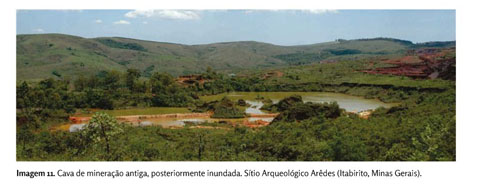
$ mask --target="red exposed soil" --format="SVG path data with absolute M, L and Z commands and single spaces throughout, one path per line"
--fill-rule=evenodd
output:
M 116 119 L 120 121 L 135 122 L 141 120 L 139 119 L 158 118 L 178 118 L 199 117 L 209 117 L 213 114 L 209 112 L 205 112 L 207 113 L 182 113 L 168 114 L 148 115 L 137 115 L 121 116 L 117 116 Z M 68 118 L 70 121 L 75 124 L 86 123 L 92 118 L 90 117 L 75 117 L 73 116 Z
M 283 73 L 279 71 L 272 71 L 268 72 L 263 75 L 263 79 L 267 79 L 273 77 L 282 77 L 283 75 Z
M 203 84 L 209 80 L 203 78 L 202 75 L 192 74 L 194 75 L 188 75 L 180 76 L 176 79 L 176 83 L 177 82 L 184 85 L 192 85 L 196 83 Z
M 174 114 L 170 114 L 148 115 L 141 115 L 121 116 L 117 116 L 116 119 L 123 122 L 137 123 L 141 121 L 141 119 L 156 118 L 178 118 L 201 117 L 209 117 L 213 114 L 210 112 L 205 113 L 192 113 Z M 250 121 L 246 118 L 242 123 L 244 125 L 250 128 L 254 128 L 266 126 L 270 124 L 270 122 L 264 121 L 262 120 Z M 91 117 L 77 117 L 73 116 L 68 119 L 74 124 L 88 123 Z M 248 117 L 266 118 L 271 117 L 277 117 L 278 113 L 272 114 L 252 114 Z M 212 127 L 196 126 L 193 128 L 212 128 L 217 129 L 217 127 Z M 231 123 L 234 127 L 237 123 Z M 172 126 L 171 128 L 178 128 L 180 127 Z M 63 127 L 67 130 L 68 128 Z M 70 125 L 65 125 L 68 126 Z
M 387 67 L 365 70 L 361 71 L 370 74 L 386 74 L 393 75 L 406 76 L 416 78 L 427 78 L 434 79 L 439 77 L 445 79 L 455 80 L 455 62 L 456 60 L 454 56 L 448 56 L 449 53 L 455 52 L 455 48 L 447 49 L 420 49 L 415 51 L 411 51 L 405 56 L 400 58 L 383 60 L 382 62 L 389 64 L 396 65 L 393 67 Z
M 267 117 L 277 117 L 275 116 L 279 115 L 279 113 L 274 113 L 270 114 L 249 114 L 250 117 L 255 117 L 260 118 L 265 117 L 269 118 Z
M 256 128 L 266 126 L 270 124 L 271 123 L 266 121 L 260 120 L 255 120 L 257 121 L 250 122 L 246 120 L 242 123 L 246 126 L 250 128 Z

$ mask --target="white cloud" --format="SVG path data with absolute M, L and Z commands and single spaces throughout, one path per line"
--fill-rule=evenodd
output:
M 141 22 L 144 24 L 148 24 L 148 22 L 146 21 Z
M 44 29 L 40 28 L 36 28 L 38 29 L 33 29 L 34 33 L 35 32 L 41 33 L 44 32 Z
M 170 19 L 192 20 L 196 19 L 200 19 L 200 17 L 198 13 L 194 11 L 188 10 L 136 10 L 128 12 L 124 16 L 130 18 L 145 17 L 149 18 L 152 17 L 156 17 Z
M 259 12 L 276 12 L 287 11 L 289 10 L 275 9 L 247 9 L 249 10 L 244 10 L 245 15 L 246 14 L 249 14 Z
M 301 10 L 304 12 L 314 14 L 321 14 L 334 13 L 338 13 L 338 10 L 332 9 L 309 9 L 307 10 Z
M 251 9 L 249 10 L 244 10 L 245 15 L 246 14 L 249 14 L 257 12 L 275 12 L 288 13 L 295 14 L 299 12 L 301 12 L 311 14 L 319 14 L 317 15 L 332 13 L 338 13 L 338 10 L 332 9 L 303 9 L 299 10 L 285 9 Z
M 118 20 L 120 21 L 113 22 L 113 24 L 130 24 L 130 22 L 123 20 Z
M 99 24 L 103 22 L 102 20 L 98 19 L 94 21 L 94 22 Z
M 61 9 L 58 11 L 66 12 L 67 13 L 72 12 L 81 13 L 84 11 L 81 9 Z

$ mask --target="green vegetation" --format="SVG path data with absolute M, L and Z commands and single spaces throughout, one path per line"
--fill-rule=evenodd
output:
M 214 114 L 211 116 L 214 118 L 242 118 L 244 117 L 244 113 L 239 109 L 236 107 L 235 103 L 230 100 L 226 97 L 224 97 L 221 101 L 214 105 L 214 110 L 213 108 Z
M 105 153 L 108 157 L 100 157 L 103 159 L 107 159 L 107 160 L 111 159 L 112 155 L 111 145 L 113 140 L 115 140 L 117 136 L 123 132 L 122 128 L 114 117 L 111 116 L 104 113 L 96 113 L 89 122 L 89 123 L 81 132 L 83 137 L 87 137 L 83 140 L 88 143 L 87 144 L 91 143 L 94 147 L 99 146 L 105 147 Z
M 62 35 L 17 35 L 17 74 L 21 77 L 17 83 L 17 161 L 63 160 L 68 161 L 102 161 L 106 160 L 121 161 L 184 160 L 239 161 L 456 161 L 456 81 L 437 79 L 416 79 L 400 76 L 365 74 L 361 70 L 390 66 L 381 62 L 382 58 L 399 57 L 404 50 L 418 46 L 409 42 L 384 38 L 353 40 L 302 46 L 284 47 L 254 42 L 221 43 L 202 46 L 189 46 L 133 40 L 122 38 L 112 38 L 115 42 L 140 44 L 146 51 L 108 47 L 94 39 L 86 39 Z M 187 124 L 184 128 L 172 129 L 155 126 L 135 127 L 118 123 L 112 116 L 128 115 L 196 112 L 213 111 L 213 117 L 228 118 L 245 117 L 241 109 L 247 106 L 247 99 L 263 100 L 264 109 L 280 113 L 270 125 L 256 128 L 220 123 Z M 304 103 L 300 95 L 288 96 L 292 92 L 337 92 L 400 103 L 392 108 L 377 108 L 366 120 L 340 109 L 337 103 Z M 103 113 L 95 114 L 89 125 L 79 132 L 51 130 L 53 126 L 68 122 L 68 117 L 74 114 L 91 115 L 88 110 L 102 109 Z M 248 68 L 270 63 L 279 76 L 267 76 L 262 69 L 239 73 L 234 76 L 226 75 L 222 69 L 240 69 L 239 63 Z M 180 83 L 170 74 L 165 72 L 173 69 L 181 69 L 186 72 L 196 72 L 202 81 L 193 80 L 191 84 Z M 320 50 L 333 55 L 325 59 L 337 59 L 334 63 L 308 64 Z M 72 73 L 73 69 L 86 72 L 103 63 L 107 67 L 91 73 Z M 55 65 L 60 77 L 53 75 L 50 65 L 66 63 L 73 66 L 68 68 Z M 25 75 L 33 68 L 38 68 L 40 76 Z M 230 92 L 248 92 L 240 96 L 228 96 Z M 263 96 L 256 92 L 272 92 L 273 95 Z M 121 66 L 117 61 L 130 61 Z M 179 60 L 179 64 L 165 65 Z M 281 100 L 275 105 L 271 99 Z M 162 73 L 157 67 L 166 67 Z M 154 64 L 155 58 L 163 62 Z M 135 69 L 128 66 L 136 63 Z M 191 66 L 181 67 L 188 64 L 198 64 Z M 210 68 L 205 64 L 215 64 Z
M 143 46 L 136 43 L 126 43 L 120 42 L 110 39 L 98 39 L 96 40 L 103 44 L 110 47 L 114 48 L 125 49 L 133 50 L 144 51 L 144 52 L 147 51 Z
M 352 49 L 332 49 L 326 50 L 334 55 L 344 55 L 357 54 L 361 54 L 362 52 L 363 51 Z
M 259 129 L 251 129 L 240 127 L 236 127 L 231 130 L 197 129 L 188 128 L 180 129 L 168 129 L 157 127 L 128 127 L 111 142 L 111 149 L 117 149 L 110 160 L 184 160 L 245 161 L 249 160 L 258 161 L 286 160 L 293 161 L 303 160 L 316 161 L 367 160 L 371 161 L 424 160 L 455 160 L 455 135 L 454 90 L 436 95 L 425 96 L 420 103 L 411 102 L 399 107 L 387 110 L 377 110 L 368 120 L 360 119 L 356 116 L 350 115 L 344 115 L 331 119 L 318 115 L 293 122 L 281 120 Z M 108 160 L 101 157 L 107 157 L 105 147 L 96 149 L 84 144 L 79 133 L 69 133 L 60 131 L 52 133 L 46 132 L 39 133 L 23 139 L 31 139 L 26 144 L 26 151 L 22 150 L 22 143 L 17 144 L 17 160 Z
M 53 70 L 55 71 L 52 71 L 52 74 L 58 77 L 61 77 L 61 73 L 60 75 L 57 71 Z
M 288 122 L 299 121 L 315 117 L 322 118 L 320 119 L 327 118 L 336 118 L 340 116 L 342 111 L 341 110 L 336 102 L 330 103 L 315 103 L 307 102 L 309 103 L 304 103 L 301 96 L 295 95 L 281 100 L 277 104 L 273 104 L 266 108 L 266 110 L 281 112 L 275 119 L 275 121 L 286 121 Z
M 456 46 L 456 42 L 454 41 L 450 41 L 452 42 L 433 42 L 419 43 L 415 45 L 415 48 L 434 47 L 443 48 L 451 47 L 455 47 Z
M 292 53 L 290 54 L 283 54 L 274 56 L 274 57 L 287 62 L 288 64 L 292 65 L 296 65 L 309 64 L 314 62 L 318 62 L 330 56 L 329 53 L 317 54 L 319 53 Z
M 241 42 L 218 43 L 203 45 L 185 45 L 146 41 L 124 38 L 97 38 L 89 39 L 66 35 L 56 34 L 42 34 L 38 35 L 17 35 L 17 80 L 34 80 L 39 81 L 47 78 L 68 79 L 75 79 L 82 75 L 87 76 L 94 75 L 101 71 L 125 71 L 129 69 L 139 69 L 143 77 L 148 77 L 154 72 L 167 72 L 174 76 L 205 72 L 207 65 L 220 72 L 237 73 L 258 69 L 269 69 L 296 65 L 317 63 L 322 60 L 330 60 L 335 61 L 357 59 L 367 57 L 398 55 L 417 46 L 416 44 L 402 42 L 395 39 L 381 38 L 358 40 L 346 40 L 309 45 L 289 46 L 280 46 L 264 43 L 246 41 Z M 439 42 L 435 46 L 453 46 L 452 42 Z M 59 77 L 51 72 L 55 71 L 63 76 Z M 422 46 L 427 44 L 418 44 Z

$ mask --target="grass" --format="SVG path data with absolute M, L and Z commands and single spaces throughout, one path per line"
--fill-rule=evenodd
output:
M 55 78 L 51 71 L 56 71 L 64 77 L 74 78 L 79 75 L 90 75 L 102 70 L 125 70 L 129 68 L 136 68 L 142 71 L 153 65 L 153 71 L 168 72 L 175 76 L 188 73 L 202 72 L 209 66 L 216 70 L 223 72 L 236 72 L 243 70 L 263 69 L 288 66 L 289 61 L 275 58 L 279 55 L 299 55 L 303 57 L 307 54 L 315 55 L 335 50 L 350 50 L 361 51 L 357 55 L 338 55 L 332 54 L 327 58 L 336 60 L 383 54 L 390 55 L 401 53 L 411 47 L 389 40 L 377 39 L 364 41 L 354 40 L 340 42 L 332 42 L 309 45 L 289 46 L 282 46 L 265 43 L 247 41 L 198 45 L 187 45 L 147 41 L 124 38 L 97 38 L 91 39 L 59 34 L 41 34 L 37 35 L 17 35 L 17 79 L 23 80 L 42 79 L 51 77 Z M 98 41 L 108 40 L 117 43 L 128 43 L 129 47 L 125 46 L 113 48 Z M 308 64 L 318 62 L 320 58 L 306 58 L 303 63 Z M 130 50 L 133 45 L 135 50 Z M 128 61 L 129 64 L 121 65 Z
M 275 99 L 279 100 L 294 94 L 298 94 L 301 92 L 236 92 L 232 93 L 224 93 L 215 95 L 201 96 L 200 99 L 204 101 L 211 101 L 220 100 L 224 97 L 226 96 L 233 101 L 238 102 L 236 101 L 240 99 L 249 100 L 256 100 L 256 98 L 262 97 L 271 99 Z
M 254 100 L 262 101 L 262 98 L 266 99 L 279 100 L 297 94 L 297 95 L 306 96 L 332 97 L 347 98 L 353 98 L 353 96 L 338 93 L 318 92 L 231 92 L 229 93 L 224 93 L 215 95 L 201 96 L 200 99 L 204 101 L 209 101 L 220 100 L 225 96 L 226 96 L 233 101 L 238 102 L 236 101 L 240 99 L 249 100 L 255 101 Z

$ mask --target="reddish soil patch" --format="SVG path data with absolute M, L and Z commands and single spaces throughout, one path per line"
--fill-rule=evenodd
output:
M 275 116 L 279 115 L 279 113 L 274 113 L 270 114 L 249 114 L 249 117 L 255 117 L 260 118 L 264 117 L 264 118 L 268 117 L 266 118 L 273 117 L 277 117 Z
M 193 75 L 189 75 L 179 76 L 176 80 L 179 84 L 186 85 L 192 85 L 196 83 L 203 84 L 209 81 L 208 79 L 205 79 L 201 76 L 203 75 L 194 74 Z
M 148 115 L 141 115 L 121 116 L 117 116 L 116 119 L 123 122 L 136 123 L 140 123 L 141 119 L 154 118 L 178 118 L 201 117 L 209 117 L 213 114 L 210 111 L 205 113 L 192 113 L 170 114 Z M 263 121 L 263 120 L 250 121 L 246 117 L 245 120 L 241 123 L 228 122 L 233 126 L 236 126 L 237 124 L 241 124 L 250 128 L 256 128 L 266 126 L 272 122 Z M 87 123 L 92 117 L 77 117 L 73 116 L 68 118 L 72 124 L 76 124 Z M 277 112 L 272 114 L 250 114 L 250 117 L 265 118 L 271 117 L 275 117 L 279 114 Z M 219 129 L 227 129 L 229 128 L 222 127 L 200 126 L 192 126 L 191 128 Z M 63 125 L 59 127 L 55 127 L 53 130 L 68 130 L 69 125 Z M 177 126 L 171 126 L 167 128 L 175 129 L 178 128 L 184 128 Z
M 362 70 L 362 72 L 373 74 L 386 74 L 393 75 L 406 76 L 416 78 L 427 78 L 434 79 L 439 77 L 445 79 L 455 80 L 455 64 L 456 58 L 452 55 L 448 56 L 449 53 L 455 52 L 455 48 L 447 49 L 431 49 L 421 49 L 414 51 L 410 51 L 407 55 L 400 58 L 383 60 L 384 63 L 395 65 L 395 67 L 386 67 L 366 70 Z
M 419 63 L 423 61 L 417 56 L 406 56 L 396 59 L 389 59 L 384 61 L 385 63 L 394 64 L 406 64 Z
M 243 125 L 244 125 L 250 128 L 256 128 L 266 126 L 270 124 L 270 122 L 265 121 L 261 120 L 257 120 L 252 122 L 250 122 L 247 120 L 246 119 L 243 123 Z
M 282 77 L 283 75 L 284 74 L 280 71 L 269 71 L 271 72 L 267 72 L 263 75 L 263 79 L 267 79 L 273 77 Z
M 227 130 L 231 130 L 231 128 L 223 127 L 206 126 L 192 126 L 188 128 L 195 128 L 210 129 L 218 129 Z

